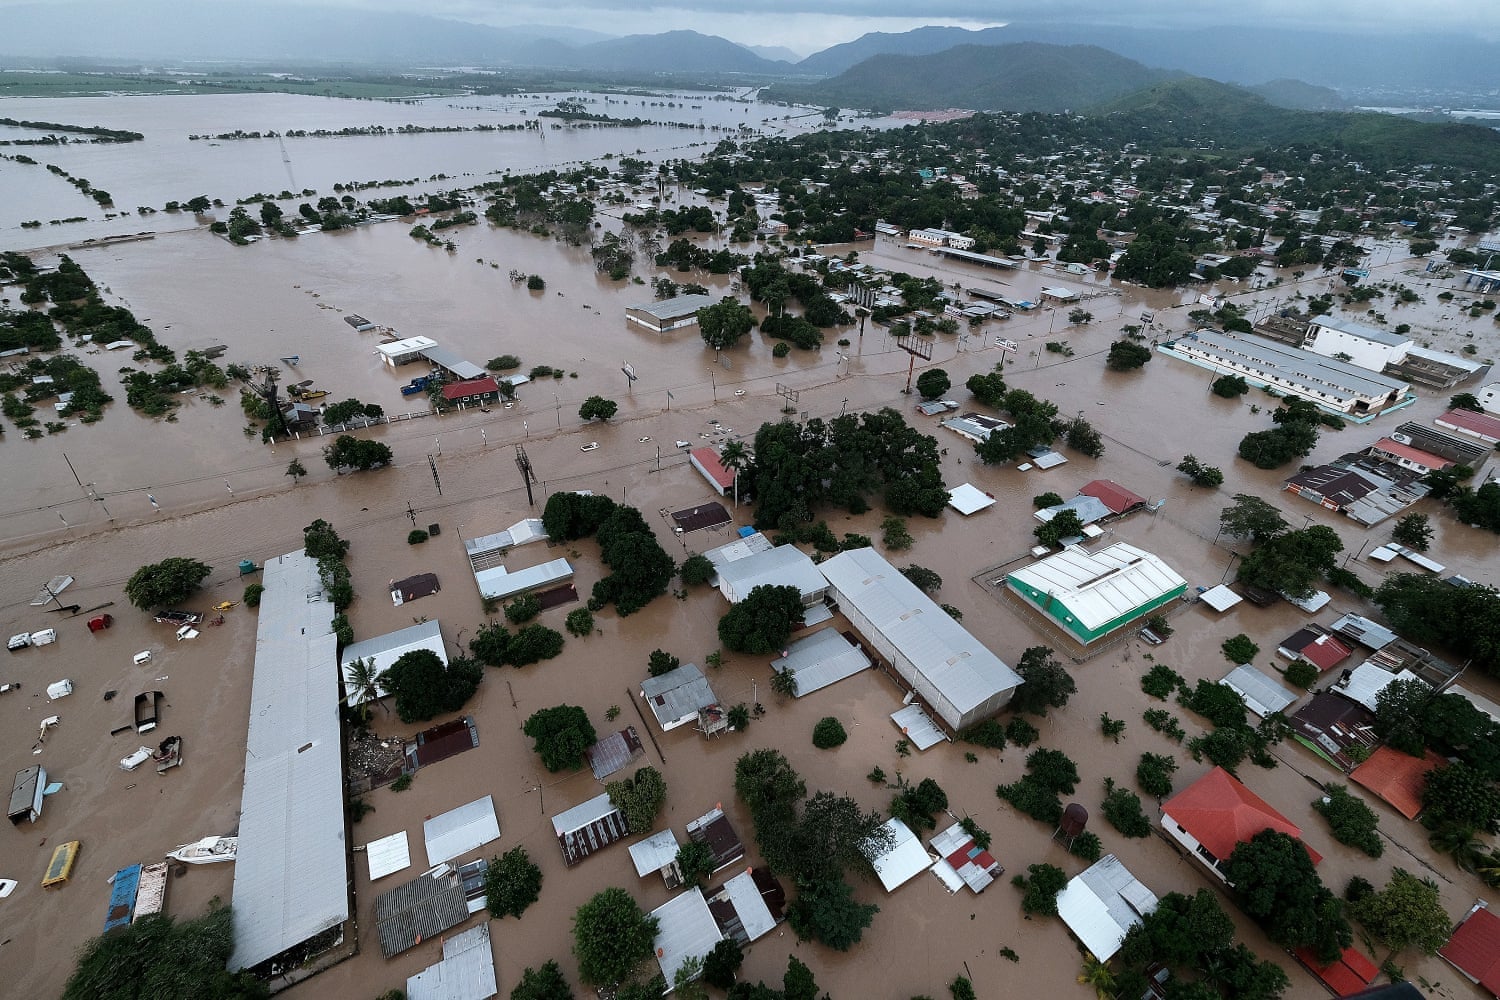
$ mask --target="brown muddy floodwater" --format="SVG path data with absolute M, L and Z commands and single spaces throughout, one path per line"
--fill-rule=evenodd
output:
M 507 231 L 461 229 L 454 256 L 413 242 L 398 224 L 235 249 L 201 231 L 79 254 L 85 269 L 178 350 L 228 344 L 225 361 L 267 365 L 300 354 L 285 376 L 400 411 L 409 369 L 383 370 L 373 353 L 377 336 L 357 333 L 341 319 L 354 311 L 405 336 L 427 335 L 478 364 L 503 352 L 578 375 L 521 388 L 517 406 L 404 421 L 370 432 L 395 449 L 394 468 L 337 478 L 321 463 L 318 438 L 266 447 L 244 434 L 238 406 L 188 397 L 176 423 L 141 420 L 125 408 L 109 355 L 92 356 L 119 400 L 101 423 L 35 442 L 8 441 L 13 473 L 0 480 L 0 532 L 10 547 L 0 575 L 0 633 L 58 627 L 58 643 L 6 656 L 0 680 L 24 686 L 0 697 L 0 774 L 39 762 L 65 785 L 36 824 L 0 830 L 0 877 L 19 878 L 0 940 L 0 973 L 14 996 L 56 995 L 76 949 L 101 927 L 112 872 L 204 835 L 236 830 L 256 613 L 241 607 L 188 643 L 126 604 L 121 586 L 136 567 L 174 553 L 205 559 L 215 570 L 194 608 L 239 598 L 238 559 L 263 560 L 299 546 L 301 526 L 325 516 L 352 542 L 355 635 L 365 639 L 431 617 L 458 650 L 486 619 L 463 560 L 462 539 L 499 530 L 530 514 L 513 447 L 523 444 L 541 482 L 536 503 L 557 489 L 594 489 L 641 508 L 674 555 L 722 544 L 726 531 L 675 536 L 657 513 L 711 498 L 673 442 L 705 443 L 714 419 L 737 437 L 780 415 L 779 384 L 799 392 L 799 417 L 894 406 L 940 440 L 949 485 L 970 481 L 1001 501 L 975 517 L 913 521 L 913 548 L 891 558 L 936 569 L 945 580 L 939 599 L 963 611 L 965 625 L 1010 663 L 1028 646 L 1054 641 L 982 584 L 1030 547 L 1032 496 L 1108 477 L 1164 506 L 1113 525 L 1114 535 L 1159 554 L 1193 585 L 1216 585 L 1230 569 L 1231 547 L 1214 541 L 1219 511 L 1236 492 L 1250 492 L 1337 529 L 1351 555 L 1387 537 L 1277 493 L 1282 478 L 1232 458 L 1243 433 L 1269 425 L 1269 400 L 1257 392 L 1232 403 L 1209 394 L 1209 373 L 1160 355 L 1140 373 L 1108 373 L 1102 360 L 1111 340 L 1147 306 L 1174 332 L 1188 324 L 1176 297 L 1126 288 L 1085 301 L 1096 322 L 1068 328 L 1065 311 L 1021 316 L 964 343 L 940 338 L 933 356 L 957 385 L 1001 360 L 995 334 L 1020 342 L 1007 379 L 1091 420 L 1106 436 L 1107 454 L 1039 473 L 978 466 L 967 443 L 911 410 L 905 356 L 874 326 L 839 361 L 834 346 L 777 360 L 757 333 L 719 360 L 692 331 L 659 337 L 627 329 L 622 310 L 650 290 L 598 278 L 585 251 Z M 599 792 L 591 776 L 545 774 L 519 728 L 529 713 L 565 701 L 583 706 L 602 733 L 609 707 L 644 731 L 633 690 L 658 646 L 696 663 L 715 648 L 722 598 L 702 589 L 630 616 L 597 615 L 599 635 L 569 641 L 560 659 L 519 670 L 490 671 L 472 705 L 482 746 L 420 772 L 409 792 L 374 791 L 375 811 L 348 831 L 352 846 L 401 830 L 418 839 L 424 817 L 493 794 L 503 835 L 484 855 L 524 845 L 546 873 L 540 903 L 492 928 L 502 996 L 525 968 L 555 958 L 573 979 L 570 914 L 596 890 L 619 884 L 651 909 L 668 898 L 659 880 L 636 878 L 623 845 L 564 870 L 547 818 Z M 1024 755 L 941 745 L 903 762 L 894 751 L 900 691 L 879 673 L 866 673 L 796 702 L 771 695 L 765 661 L 733 655 L 711 679 L 724 703 L 763 701 L 768 712 L 745 732 L 710 742 L 685 729 L 661 736 L 643 761 L 662 768 L 670 788 L 663 822 L 676 827 L 721 802 L 748 843 L 751 825 L 733 795 L 733 761 L 754 747 L 778 746 L 809 783 L 884 809 L 891 794 L 864 779 L 871 767 L 941 782 L 956 816 L 971 815 L 994 834 L 995 853 L 1011 875 L 1041 860 L 1080 871 L 1042 827 L 1002 806 L 993 788 L 1020 775 Z M 950 896 L 925 875 L 887 896 L 874 881 L 858 881 L 857 895 L 882 907 L 861 945 L 841 955 L 777 930 L 748 949 L 745 975 L 778 980 L 789 952 L 805 960 L 833 997 L 939 995 L 955 974 L 971 975 L 981 996 L 1088 995 L 1075 981 L 1080 954 L 1057 920 L 1023 920 L 1012 887 Z M 1155 837 L 1128 842 L 1096 815 L 1107 775 L 1128 783 L 1141 751 L 1176 754 L 1181 788 L 1207 769 L 1143 725 L 1139 677 L 1152 655 L 1192 679 L 1226 673 L 1218 643 L 1243 630 L 1267 652 L 1304 620 L 1296 608 L 1240 606 L 1219 620 L 1198 603 L 1174 612 L 1175 637 L 1150 652 L 1132 637 L 1069 661 L 1080 692 L 1040 725 L 1043 744 L 1067 751 L 1083 774 L 1076 798 L 1096 813 L 1092 829 L 1157 893 L 1198 890 L 1209 880 Z M 1341 780 L 1296 745 L 1282 745 L 1276 770 L 1244 769 L 1246 783 L 1303 828 L 1335 890 L 1356 872 L 1380 884 L 1393 863 L 1434 877 L 1452 917 L 1471 905 L 1480 884 L 1431 852 L 1421 828 L 1377 804 L 1392 849 L 1376 864 L 1336 844 L 1310 806 L 1317 781 Z M 289 997 L 374 996 L 439 958 L 435 941 L 385 962 L 374 939 L 373 896 L 415 871 L 370 886 L 364 858 L 353 857 L 360 955 L 289 991 Z M 162 732 L 183 735 L 187 763 L 165 776 L 117 767 L 141 739 L 109 732 L 124 722 L 135 692 L 165 691 Z M 978 274 L 884 243 L 860 255 L 915 273 L 1030 292 L 1044 285 L 1085 283 L 1050 271 Z M 1435 509 L 1433 558 L 1476 580 L 1496 584 L 1495 538 L 1455 524 Z M 1414 406 L 1367 426 L 1323 433 L 1314 461 L 1362 447 L 1403 419 L 1430 421 L 1449 394 L 1420 391 Z M 65 599 L 86 609 L 113 601 L 114 629 L 100 633 L 27 604 L 40 585 L 59 572 L 78 578 Z M 229 868 L 197 867 L 170 881 L 168 912 L 189 917 L 232 888 Z M 595 545 L 518 548 L 512 568 L 567 554 L 585 594 L 602 573 Z M 1407 957 L 1404 968 L 1449 998 L 1479 995 L 1440 960 Z M 442 578 L 442 592 L 397 609 L 385 600 L 386 581 L 427 570 Z M 44 892 L 38 882 L 53 845 L 74 838 L 84 845 L 70 884 Z M 1242 940 L 1288 967 L 1293 998 L 1320 996 L 1320 987 L 1236 913 Z M 1193 490 L 1172 467 L 1189 451 L 1226 472 L 1221 491 Z M 835 752 L 812 749 L 810 728 L 824 714 L 841 718 L 852 738 Z M 580 425 L 578 403 L 595 392 L 622 402 L 609 425 Z M 444 533 L 422 547 L 407 546 L 407 504 Z M 1443 323 L 1433 288 L 1401 314 L 1414 325 Z M 879 537 L 879 513 L 830 519 L 832 528 Z M 1463 319 L 1452 340 L 1476 331 L 1483 356 L 1495 352 L 1489 321 Z M 508 280 L 512 267 L 544 276 L 547 290 L 534 294 Z M 1100 737 L 1100 712 L 1130 723 L 1118 745 Z M 60 715 L 39 756 L 30 753 L 40 718 Z M 49 705 L 45 685 L 67 676 L 74 695 Z M 1383 569 L 1359 557 L 1348 565 L 1373 584 Z M 1267 304 L 1294 295 L 1289 283 L 1253 294 Z M 393 716 L 376 714 L 380 734 L 410 734 Z M 295 456 L 311 473 L 296 486 L 282 474 Z M 1040 347 L 1064 338 L 1076 353 L 1065 359 Z M 560 629 L 567 606 L 544 612 L 542 622 Z M 628 392 L 620 367 L 628 361 L 641 378 Z M 1340 592 L 1340 608 L 1372 611 Z M 728 280 L 693 276 L 724 292 Z M 1190 734 L 1201 723 L 1178 708 Z M 1467 679 L 1494 698 L 1496 685 Z

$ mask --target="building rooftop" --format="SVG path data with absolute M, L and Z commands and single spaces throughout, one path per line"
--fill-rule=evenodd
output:
M 452 860 L 499 838 L 500 830 L 492 796 L 488 795 L 424 820 L 424 842 L 430 867 Z
M 628 308 L 646 313 L 662 321 L 667 321 L 682 318 L 690 314 L 696 313 L 699 309 L 717 304 L 717 299 L 710 295 L 683 295 L 668 299 L 648 303 L 632 305 Z
M 1122 541 L 1090 553 L 1079 546 L 1068 546 L 1060 552 L 1013 572 L 1010 576 L 1056 598 L 1086 628 L 1093 630 L 1154 600 L 1185 586 L 1185 580 L 1156 556 Z
M 499 385 L 492 376 L 484 376 L 445 384 L 442 388 L 443 397 L 451 401 L 468 396 L 489 394 L 499 392 Z
M 437 936 L 468 919 L 470 915 L 461 878 L 452 869 L 427 873 L 377 896 L 375 902 L 377 934 L 384 957 L 389 958 Z M 344 872 L 341 868 L 338 873 L 342 879 Z
M 1242 664 L 1231 671 L 1220 682 L 1238 693 L 1249 710 L 1259 716 L 1264 717 L 1283 710 L 1296 700 L 1296 696 L 1263 672 L 1249 664 Z
M 1185 829 L 1213 856 L 1222 861 L 1229 859 L 1236 845 L 1267 829 L 1277 830 L 1300 840 L 1300 829 L 1221 767 L 1216 767 L 1167 801 L 1162 807 L 1163 814 Z M 1309 855 L 1316 864 L 1322 857 L 1308 847 Z
M 720 566 L 718 573 L 721 589 L 729 600 L 736 602 L 745 598 L 756 586 L 795 586 L 804 598 L 827 591 L 827 582 L 811 558 L 796 546 L 788 544 L 751 554 Z
M 1488 909 L 1486 903 L 1482 901 L 1474 906 L 1454 931 L 1446 945 L 1438 953 L 1468 978 L 1495 996 L 1500 997 L 1500 918 Z
M 1080 495 L 1095 497 L 1101 501 L 1115 514 L 1122 514 L 1146 504 L 1146 499 L 1111 480 L 1097 479 L 1086 484 L 1078 490 Z
M 442 943 L 442 961 L 407 979 L 406 1000 L 488 1000 L 499 995 L 488 921 L 445 939 Z
M 893 838 L 890 846 L 884 852 L 877 854 L 866 853 L 881 883 L 889 893 L 932 866 L 932 860 L 917 837 L 903 821 L 893 817 L 883 824 L 883 829 L 887 830 Z
M 1469 410 L 1453 408 L 1434 420 L 1437 425 L 1479 438 L 1490 443 L 1500 441 L 1500 418 Z
M 1411 343 L 1411 337 L 1393 333 L 1353 321 L 1324 315 L 1311 319 L 1311 325 L 1333 330 L 1386 346 L 1397 347 Z
M 1195 347 L 1212 356 L 1233 358 L 1237 363 L 1259 371 L 1264 378 L 1277 380 L 1297 388 L 1347 401 L 1357 398 L 1383 397 L 1393 392 L 1404 393 L 1408 388 L 1407 383 L 1328 357 L 1251 334 L 1232 335 L 1202 328 L 1178 341 L 1186 348 Z
M 859 646 L 851 642 L 837 630 L 831 627 L 821 629 L 789 644 L 785 655 L 772 661 L 771 666 L 775 672 L 790 671 L 796 680 L 796 697 L 802 697 L 844 679 L 870 667 L 871 661 Z
M 701 890 L 695 886 L 690 891 L 679 894 L 649 914 L 658 921 L 658 931 L 653 946 L 661 971 L 670 987 L 679 968 L 690 959 L 703 959 L 723 937 Z
M 1058 916 L 1098 961 L 1107 962 L 1118 951 L 1131 927 L 1157 908 L 1157 896 L 1134 876 L 1115 855 L 1109 853 L 1070 880 L 1057 897 Z
M 429 620 L 380 636 L 360 641 L 345 647 L 341 655 L 341 664 L 349 705 L 356 706 L 366 701 L 365 692 L 357 690 L 354 685 L 353 666 L 358 660 L 369 660 L 377 677 L 407 653 L 423 649 L 433 651 L 446 666 L 448 660 L 439 621 Z M 385 697 L 388 692 L 377 682 L 376 697 Z
M 1414 757 L 1387 746 L 1379 746 L 1365 762 L 1354 769 L 1350 776 L 1354 782 L 1367 789 L 1408 819 L 1415 819 L 1423 808 L 1422 797 L 1428 774 L 1446 764 L 1443 759 L 1428 749 L 1422 757 Z
M 339 672 L 336 637 L 330 629 L 335 607 L 324 593 L 316 561 L 300 550 L 265 561 L 263 575 L 264 590 L 258 614 L 237 854 L 232 899 L 235 940 L 229 968 L 253 967 L 347 920 L 350 915 L 339 708 Z
M 659 722 L 664 726 L 716 704 L 717 698 L 708 681 L 696 665 L 689 662 L 658 676 L 646 678 L 641 685 L 641 693 Z

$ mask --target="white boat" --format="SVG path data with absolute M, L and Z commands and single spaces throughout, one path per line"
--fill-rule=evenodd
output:
M 180 846 L 165 855 L 169 859 L 189 864 L 205 864 L 235 860 L 237 851 L 237 837 L 228 837 L 208 836 L 196 842 Z

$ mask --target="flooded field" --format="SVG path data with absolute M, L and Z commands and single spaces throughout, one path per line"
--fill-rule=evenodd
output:
M 1194 587 L 1218 584 L 1232 569 L 1234 548 L 1216 536 L 1219 510 L 1244 491 L 1339 531 L 1354 571 L 1373 585 L 1385 570 L 1361 556 L 1389 536 L 1277 492 L 1287 471 L 1262 472 L 1232 457 L 1242 434 L 1268 426 L 1272 400 L 1257 392 L 1231 402 L 1209 394 L 1209 373 L 1158 354 L 1142 372 L 1107 372 L 1103 352 L 1145 308 L 1157 310 L 1158 336 L 1188 328 L 1186 299 L 1049 271 L 980 272 L 888 243 L 829 249 L 905 271 L 1030 295 L 1051 284 L 1104 293 L 1083 302 L 1095 322 L 1072 328 L 1063 308 L 990 324 L 982 338 L 938 338 L 931 364 L 947 370 L 963 403 L 963 380 L 1002 361 L 995 336 L 1017 340 L 1006 380 L 1088 418 L 1105 435 L 1106 455 L 1041 472 L 979 466 L 968 443 L 912 411 L 907 357 L 878 326 L 852 338 L 846 362 L 834 345 L 776 360 L 758 332 L 717 359 L 692 329 L 660 337 L 627 328 L 622 312 L 651 291 L 598 276 L 585 250 L 486 226 L 457 230 L 453 256 L 412 241 L 400 223 L 238 248 L 198 231 L 78 253 L 88 272 L 178 351 L 227 344 L 224 361 L 266 365 L 296 353 L 294 377 L 401 412 L 399 388 L 417 369 L 385 370 L 373 353 L 379 338 L 342 322 L 354 311 L 405 336 L 427 335 L 479 365 L 502 352 L 567 370 L 569 378 L 521 387 L 517 405 L 400 422 L 368 432 L 394 448 L 394 468 L 340 477 L 326 469 L 317 437 L 268 447 L 245 435 L 239 406 L 188 397 L 175 423 L 144 420 L 126 409 L 111 356 L 88 356 L 117 400 L 101 423 L 29 443 L 7 434 L 13 474 L 0 479 L 0 632 L 59 628 L 57 644 L 7 655 L 0 681 L 24 686 L 0 697 L 0 774 L 40 762 L 63 786 L 36 824 L 0 831 L 0 876 L 19 879 L 0 944 L 0 975 L 17 995 L 56 995 L 78 947 L 101 927 L 112 872 L 202 836 L 236 830 L 256 612 L 240 607 L 187 643 L 126 604 L 121 585 L 138 566 L 172 554 L 201 558 L 215 569 L 193 609 L 240 597 L 239 559 L 263 560 L 301 546 L 301 526 L 323 516 L 348 540 L 357 598 L 349 613 L 360 640 L 431 618 L 458 651 L 486 619 L 463 558 L 462 539 L 499 530 L 532 513 L 514 459 L 522 444 L 540 480 L 536 504 L 557 489 L 592 489 L 639 507 L 675 557 L 724 543 L 727 531 L 675 535 L 656 513 L 712 499 L 674 442 L 709 443 L 714 421 L 736 437 L 782 415 L 778 384 L 798 393 L 797 418 L 893 406 L 940 441 L 947 484 L 973 483 L 1000 501 L 982 514 L 912 520 L 913 548 L 891 559 L 935 569 L 945 581 L 938 599 L 963 611 L 965 626 L 1009 663 L 1048 637 L 982 585 L 1032 545 L 1031 497 L 1108 477 L 1163 506 L 1112 525 L 1114 536 L 1158 554 Z M 492 926 L 502 996 L 528 967 L 555 957 L 572 979 L 571 913 L 601 887 L 623 885 L 649 909 L 668 898 L 658 879 L 637 880 L 623 844 L 564 870 L 548 817 L 599 793 L 591 774 L 546 774 L 519 728 L 532 711 L 566 701 L 584 707 L 601 733 L 611 705 L 645 737 L 636 690 L 655 647 L 702 664 L 725 606 L 716 591 L 696 590 L 627 618 L 596 615 L 600 635 L 570 640 L 559 659 L 522 669 L 490 670 L 473 703 L 481 747 L 420 772 L 409 792 L 374 791 L 375 811 L 348 831 L 352 846 L 404 829 L 418 839 L 424 817 L 493 794 L 503 835 L 486 856 L 523 844 L 546 873 L 541 899 L 522 919 Z M 753 831 L 731 788 L 735 758 L 762 745 L 780 748 L 809 783 L 884 809 L 891 793 L 864 779 L 871 766 L 941 783 L 955 812 L 989 829 L 1008 876 L 1042 860 L 1080 871 L 1040 825 L 1003 807 L 993 788 L 1020 775 L 1024 756 L 944 744 L 904 761 L 895 754 L 898 688 L 869 671 L 796 702 L 770 694 L 767 663 L 735 654 L 710 678 L 722 702 L 766 705 L 748 731 L 707 742 L 687 728 L 661 735 L 642 761 L 661 768 L 669 786 L 665 822 L 676 828 L 721 802 L 748 843 Z M 871 880 L 855 889 L 882 909 L 861 945 L 841 955 L 778 930 L 749 948 L 744 975 L 778 980 L 789 952 L 807 962 L 833 997 L 939 995 L 955 974 L 971 975 L 982 996 L 1081 996 L 1078 949 L 1057 920 L 1024 920 L 1010 885 L 950 897 L 925 875 L 888 896 Z M 1218 644 L 1242 630 L 1267 651 L 1306 620 L 1293 606 L 1239 607 L 1220 618 L 1196 602 L 1173 613 L 1174 638 L 1151 651 L 1131 637 L 1070 666 L 1080 692 L 1040 725 L 1043 745 L 1065 750 L 1083 774 L 1076 798 L 1096 813 L 1091 827 L 1154 892 L 1195 891 L 1210 880 L 1155 837 L 1127 842 L 1097 815 L 1105 776 L 1128 783 L 1141 751 L 1175 754 L 1179 789 L 1208 769 L 1140 722 L 1148 654 L 1193 680 L 1227 672 Z M 1310 806 L 1318 783 L 1343 779 L 1290 743 L 1271 772 L 1245 766 L 1245 782 L 1295 822 L 1325 858 L 1320 874 L 1337 891 L 1356 872 L 1379 884 L 1394 863 L 1438 880 L 1450 916 L 1466 911 L 1481 885 L 1430 851 L 1423 830 L 1377 803 L 1389 850 L 1377 863 L 1336 844 Z M 385 962 L 374 937 L 373 897 L 416 871 L 370 884 L 364 857 L 353 855 L 360 955 L 286 994 L 372 997 L 438 959 L 437 941 Z M 1454 351 L 1473 334 L 1482 359 L 1497 352 L 1493 323 L 1447 309 L 1396 254 L 1372 278 L 1401 278 L 1425 297 L 1398 315 Z M 137 691 L 166 692 L 161 733 L 183 735 L 186 764 L 165 775 L 120 770 L 117 761 L 150 737 L 109 732 L 124 723 Z M 1480 583 L 1498 584 L 1494 537 L 1456 524 L 1433 506 L 1433 558 Z M 1311 462 L 1363 447 L 1404 419 L 1430 422 L 1451 393 L 1419 390 L 1414 405 L 1367 426 L 1325 431 Z M 189 917 L 231 890 L 232 870 L 207 866 L 170 879 L 167 911 Z M 27 603 L 57 573 L 77 577 L 63 603 L 110 607 L 116 625 L 101 634 Z M 515 550 L 513 567 L 567 555 L 585 595 L 602 573 L 595 545 Z M 1403 956 L 1407 976 L 1446 998 L 1479 995 L 1441 960 Z M 1295 998 L 1323 995 L 1316 983 L 1227 905 L 1248 945 L 1286 965 Z M 71 884 L 49 892 L 37 884 L 53 845 L 84 841 Z M 388 579 L 434 571 L 443 591 L 399 608 L 385 599 Z M 1196 490 L 1172 467 L 1188 452 L 1225 471 L 1220 491 Z M 1326 289 L 1326 277 L 1242 294 L 1263 308 Z M 812 749 L 811 726 L 823 715 L 840 717 L 852 738 L 835 752 Z M 577 406 L 593 393 L 619 400 L 621 414 L 607 424 L 581 424 Z M 879 536 L 880 511 L 829 520 L 834 531 Z M 444 532 L 423 547 L 407 545 L 407 507 Z M 1118 745 L 1099 735 L 1100 712 L 1129 722 Z M 531 292 L 507 278 L 512 267 L 545 277 L 546 291 Z M 376 731 L 409 736 L 416 728 L 377 712 Z M 50 705 L 45 685 L 66 676 L 75 693 Z M 41 717 L 60 715 L 37 756 L 31 751 Z M 727 293 L 729 279 L 672 274 Z M 295 457 L 311 474 L 295 485 L 283 472 Z M 542 622 L 560 630 L 567 606 L 543 612 Z M 1496 699 L 1497 685 L 1469 675 L 1465 682 Z M 1045 351 L 1047 340 L 1067 340 L 1071 358 Z M 1340 592 L 1336 608 L 1373 611 Z M 1202 720 L 1174 708 L 1191 735 Z M 623 363 L 641 377 L 627 390 Z

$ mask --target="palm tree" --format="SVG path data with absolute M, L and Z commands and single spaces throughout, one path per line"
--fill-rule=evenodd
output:
M 380 699 L 379 677 L 372 658 L 361 658 L 353 661 L 346 667 L 346 704 L 365 706 Z
M 1084 960 L 1081 973 L 1076 977 L 1079 983 L 1095 988 L 1097 1000 L 1110 1000 L 1114 997 L 1117 984 L 1114 976 L 1107 964 L 1096 959 L 1091 955 L 1087 955 Z
M 749 465 L 751 456 L 744 443 L 738 440 L 731 440 L 724 445 L 720 452 L 720 462 L 724 468 L 734 473 L 734 497 L 736 509 L 738 500 L 738 483 L 739 473 Z
M 1450 855 L 1461 870 L 1472 873 L 1485 861 L 1486 851 L 1484 843 L 1475 837 L 1476 830 L 1459 824 L 1451 824 L 1440 829 L 1430 837 L 1430 845 L 1441 853 Z
M 770 685 L 773 692 L 786 697 L 795 697 L 798 689 L 797 678 L 790 669 L 786 670 L 773 671 Z

